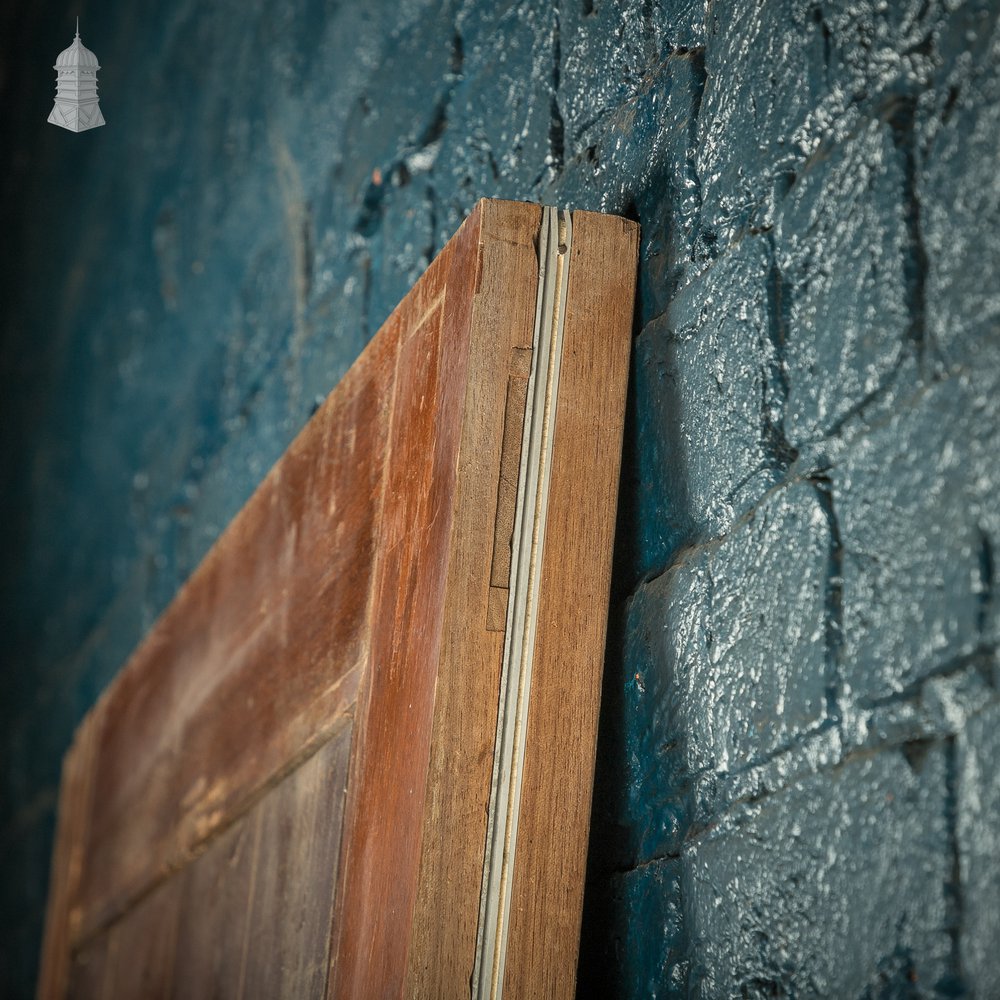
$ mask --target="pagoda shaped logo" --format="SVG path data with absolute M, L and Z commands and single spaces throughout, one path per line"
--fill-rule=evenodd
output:
M 57 91 L 54 105 L 47 121 L 72 131 L 78 132 L 104 125 L 105 121 L 99 106 L 97 91 L 97 72 L 100 67 L 96 55 L 82 44 L 79 33 L 79 18 L 74 42 L 58 56 L 54 68 L 57 73 Z

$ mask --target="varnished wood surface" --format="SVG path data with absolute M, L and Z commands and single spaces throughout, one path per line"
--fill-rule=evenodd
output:
M 540 208 L 511 202 L 483 202 L 424 275 L 220 539 L 85 722 L 66 760 L 39 997 L 230 997 L 467 997 L 474 956 L 496 722 L 520 429 L 535 313 Z M 522 808 L 525 848 L 519 841 L 512 934 L 519 958 L 507 965 L 508 996 L 536 995 L 524 983 L 544 982 L 547 995 L 567 996 L 575 966 L 635 263 L 635 228 L 618 220 L 575 213 L 577 230 L 556 445 L 539 651 Z
M 94 710 L 83 720 L 63 761 L 58 811 L 58 824 L 54 848 L 37 996 L 44 998 L 60 998 L 67 995 L 71 976 L 101 982 L 103 974 L 103 961 L 99 969 L 85 967 L 71 970 L 72 941 L 80 922 L 78 902 L 82 876 L 85 865 L 84 845 L 91 814 L 94 767 L 99 710 Z
M 92 1000 L 111 996 L 115 971 L 115 961 L 117 940 L 112 932 L 101 934 L 80 951 L 73 955 L 69 971 L 66 995 L 72 1000 Z
M 214 1000 L 229 997 L 268 1000 L 323 996 L 329 971 L 329 941 L 351 737 L 350 725 L 342 725 L 329 741 L 279 783 L 184 870 L 159 883 L 123 916 L 92 938 L 74 957 L 69 996 L 76 1000 Z
M 395 342 L 382 336 L 338 387 L 210 552 L 100 703 L 93 795 L 99 806 L 91 812 L 80 889 L 81 939 L 115 917 L 159 879 L 182 867 L 214 832 L 223 829 L 266 786 L 323 739 L 330 726 L 352 706 L 368 650 L 368 615 L 388 409 L 385 393 L 395 361 Z
M 347 831 L 338 901 L 343 913 L 335 943 L 336 957 L 328 995 L 333 997 L 392 996 L 399 993 L 405 971 L 420 850 L 420 837 L 440 641 L 441 607 L 451 536 L 455 474 L 468 353 L 469 305 L 476 278 L 475 265 L 481 215 L 477 211 L 390 320 L 400 341 L 392 401 L 385 482 L 379 525 L 380 544 L 371 619 L 370 665 L 358 705 L 357 749 L 352 761 Z
M 352 732 L 347 727 L 261 802 L 255 870 L 252 882 L 253 901 L 250 909 L 240 996 L 253 1000 L 276 998 L 322 997 L 328 978 L 330 940 Z
M 541 216 L 539 207 L 486 204 L 489 210 L 483 221 L 481 280 L 473 308 L 470 362 L 455 500 L 455 540 L 446 584 L 442 644 L 433 724 L 427 801 L 424 808 L 420 877 L 405 995 L 431 998 L 467 996 L 473 966 L 498 702 L 503 632 L 487 628 L 501 466 L 504 449 L 504 417 L 509 375 L 523 373 L 524 352 L 531 350 L 538 273 L 537 240 Z
M 124 919 L 110 929 L 109 955 L 113 958 L 107 969 L 101 998 L 141 998 L 145 1000 L 170 1000 L 173 992 L 173 972 L 178 955 L 176 949 L 178 929 L 181 918 L 182 878 L 174 878 L 158 885 L 154 890 L 140 900 Z M 189 921 L 194 915 L 188 912 L 185 916 Z

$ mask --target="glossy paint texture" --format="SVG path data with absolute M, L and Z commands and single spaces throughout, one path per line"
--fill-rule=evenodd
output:
M 1000 391 L 1000 31 L 997 5 L 986 0 L 712 3 L 691 0 L 409 3 L 166 3 L 150 14 L 118 2 L 86 14 L 88 40 L 102 56 L 101 98 L 110 126 L 77 136 L 46 126 L 52 59 L 77 10 L 37 4 L 5 12 L 3 219 L 4 650 L 0 976 L 15 997 L 31 995 L 40 932 L 59 759 L 74 725 L 298 429 L 480 196 L 515 197 L 630 214 L 642 223 L 641 268 L 581 974 L 594 996 L 994 996 L 1000 986 L 1000 792 L 996 646 Z

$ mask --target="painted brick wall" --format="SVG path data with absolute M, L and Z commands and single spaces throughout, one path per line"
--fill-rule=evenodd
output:
M 994 551 L 1000 539 L 1000 32 L 997 3 L 971 0 L 446 2 L 384 0 L 356 3 L 173 0 L 159 5 L 22 4 L 0 13 L 2 535 L 0 722 L 0 994 L 28 997 L 35 975 L 60 757 L 78 720 L 267 469 L 480 195 L 512 197 L 627 213 L 643 225 L 642 261 L 582 962 L 583 992 L 592 996 L 1000 996 L 1000 712 Z M 57 51 L 69 44 L 77 11 L 84 42 L 98 53 L 105 128 L 76 136 L 48 125 Z

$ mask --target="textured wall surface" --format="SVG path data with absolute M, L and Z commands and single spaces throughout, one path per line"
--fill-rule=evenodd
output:
M 997 3 L 973 0 L 433 2 L 386 0 L 358 3 L 172 0 L 162 4 L 19 4 L 0 13 L 0 245 L 3 665 L 0 680 L 0 994 L 30 996 L 37 961 L 59 762 L 75 724 L 315 406 L 480 196 L 513 197 L 630 214 L 644 230 L 583 952 L 581 992 L 601 997 L 871 997 L 1000 996 L 1000 715 L 995 551 L 1000 539 L 1000 39 Z M 54 90 L 53 63 L 80 12 L 82 40 L 98 54 L 105 128 L 76 136 L 45 123 Z

